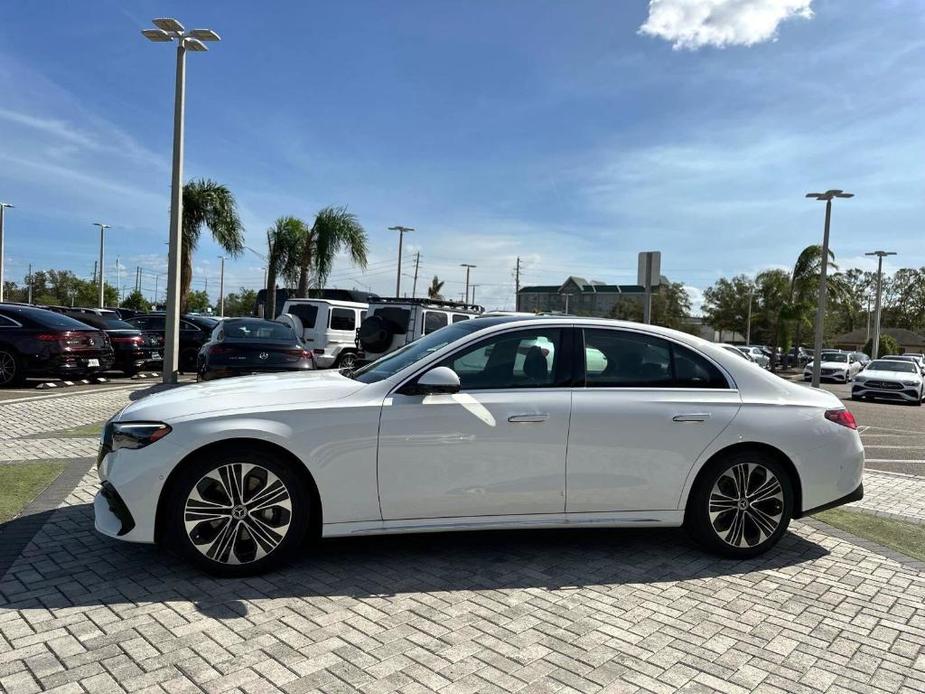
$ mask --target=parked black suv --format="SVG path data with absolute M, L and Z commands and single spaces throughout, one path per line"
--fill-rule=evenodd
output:
M 67 378 L 82 377 L 106 370 L 113 364 L 113 353 L 109 340 L 104 332 L 62 314 L 29 305 L 4 303 L 0 307 L 0 387 L 18 385 L 28 376 L 41 376 Z
M 211 317 L 194 314 L 184 314 L 180 321 L 179 352 L 179 371 L 184 372 L 195 372 L 197 367 L 197 361 L 200 348 L 208 341 L 212 331 L 218 323 L 217 319 Z M 165 329 L 165 316 L 163 312 L 136 315 L 125 322 L 138 328 L 147 334 L 155 336 L 158 341 L 157 350 L 163 356 Z

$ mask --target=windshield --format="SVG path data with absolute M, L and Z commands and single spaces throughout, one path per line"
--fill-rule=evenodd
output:
M 867 371 L 877 371 L 875 370 L 913 373 L 917 373 L 917 369 L 915 363 L 904 361 L 874 360 L 868 367 Z
M 485 326 L 484 324 L 477 325 L 478 321 L 466 321 L 448 326 L 435 331 L 359 369 L 352 374 L 353 378 L 364 383 L 374 383 L 390 377 L 412 364 L 426 357 L 447 345 L 456 341 Z
M 822 361 L 827 362 L 841 362 L 843 363 L 848 361 L 848 355 L 841 353 L 823 353 L 821 356 Z

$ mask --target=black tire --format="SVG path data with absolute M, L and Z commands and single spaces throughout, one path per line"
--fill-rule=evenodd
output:
M 248 576 L 265 572 L 290 558 L 296 549 L 302 547 L 309 527 L 311 496 L 300 477 L 288 462 L 256 446 L 237 445 L 215 449 L 185 465 L 164 492 L 167 496 L 164 539 L 166 546 L 208 573 L 224 577 Z M 237 489 L 244 489 L 243 498 L 230 498 L 240 493 L 234 490 L 229 494 L 225 481 L 231 482 L 240 479 Z M 189 513 L 204 507 L 213 518 L 191 519 Z M 217 503 L 223 506 L 219 513 L 213 511 Z M 194 524 L 187 529 L 186 520 Z M 269 496 L 260 497 L 269 490 Z
M 198 358 L 199 353 L 198 349 L 192 348 L 188 348 L 180 352 L 178 363 L 178 370 L 180 374 L 195 372 L 197 368 Z
M 710 463 L 699 476 L 689 497 L 685 517 L 685 526 L 694 539 L 711 552 L 727 557 L 742 559 L 759 555 L 774 546 L 786 531 L 794 509 L 793 481 L 788 470 L 773 456 L 759 450 L 740 450 L 724 456 Z M 746 496 L 734 496 L 739 483 L 744 480 L 743 471 L 747 471 Z M 749 500 L 748 494 L 761 497 L 759 503 Z M 774 483 L 768 475 L 775 477 L 778 485 L 768 487 Z M 766 493 L 755 495 L 755 491 L 763 489 Z M 716 514 L 711 519 L 711 510 Z
M 860 396 L 852 394 L 850 398 L 854 401 L 861 401 L 863 398 Z
M 25 378 L 24 368 L 18 354 L 10 348 L 0 347 L 0 387 L 14 387 L 22 384 Z
M 396 327 L 394 323 L 378 315 L 374 315 L 366 318 L 362 323 L 358 331 L 358 338 L 360 345 L 366 351 L 373 353 L 380 353 L 385 351 L 391 344 L 393 335 L 396 331 Z
M 349 351 L 344 351 L 339 354 L 335 364 L 335 368 L 345 368 L 352 369 L 356 368 L 357 362 L 357 356 L 355 352 Z

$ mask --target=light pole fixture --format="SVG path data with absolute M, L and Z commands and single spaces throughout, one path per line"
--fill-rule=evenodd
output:
M 396 290 L 395 294 L 396 298 L 400 297 L 400 287 L 401 271 L 402 253 L 403 237 L 405 233 L 414 231 L 416 229 L 399 225 L 388 227 L 388 230 L 397 231 L 399 232 L 398 263 L 396 282 Z
M 223 317 L 224 315 L 224 292 L 223 288 L 224 284 L 224 268 L 225 256 L 218 256 L 221 262 L 220 275 L 220 300 L 219 304 L 220 308 L 220 316 Z
M 204 42 L 219 41 L 220 37 L 212 29 L 194 29 L 187 32 L 180 22 L 172 18 L 153 19 L 154 28 L 142 30 L 142 34 L 149 40 L 155 42 L 177 42 L 173 153 L 167 283 L 166 294 L 165 343 L 162 377 L 164 383 L 176 383 L 178 370 L 179 342 L 181 239 L 184 131 L 185 91 L 185 57 L 187 51 L 204 52 L 208 50 Z
M 7 208 L 13 208 L 14 205 L 0 201 L 0 302 L 4 302 L 4 279 L 5 257 L 4 250 L 5 246 L 4 235 L 4 210 Z
M 878 260 L 877 279 L 875 305 L 875 315 L 871 357 L 876 360 L 879 355 L 879 343 L 881 331 L 881 298 L 882 276 L 882 263 L 884 257 L 889 256 L 896 255 L 896 252 L 891 252 L 879 250 L 877 251 L 865 253 L 866 256 L 876 256 Z
M 100 236 L 99 253 L 98 299 L 98 307 L 103 309 L 104 305 L 104 245 L 104 230 L 112 227 L 110 225 L 97 222 L 92 225 L 99 227 Z
M 821 375 L 821 355 L 824 332 L 824 321 L 827 298 L 827 271 L 832 200 L 836 198 L 852 198 L 855 194 L 845 192 L 839 189 L 832 189 L 822 193 L 807 193 L 805 197 L 826 202 L 826 207 L 821 259 L 821 266 L 815 327 L 813 368 L 811 385 L 815 388 L 819 388 Z
M 465 296 L 465 303 L 468 304 L 469 303 L 470 271 L 478 266 L 465 263 L 461 263 L 459 267 L 466 267 Z

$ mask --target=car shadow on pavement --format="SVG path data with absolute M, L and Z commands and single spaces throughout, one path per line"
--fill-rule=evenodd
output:
M 125 543 L 105 538 L 94 531 L 90 504 L 59 508 L 51 516 L 0 581 L 0 610 L 35 608 L 51 609 L 83 605 L 126 605 L 177 600 L 193 602 L 201 613 L 218 618 L 236 618 L 247 614 L 247 601 L 255 599 L 329 597 L 386 597 L 409 593 L 522 589 L 567 590 L 580 587 L 684 581 L 784 569 L 828 555 L 827 549 L 789 532 L 776 547 L 759 557 L 743 561 L 716 558 L 694 545 L 682 529 L 597 529 L 496 531 L 329 539 L 308 543 L 303 557 L 273 572 L 257 577 L 222 580 L 202 573 L 165 550 L 153 546 Z

